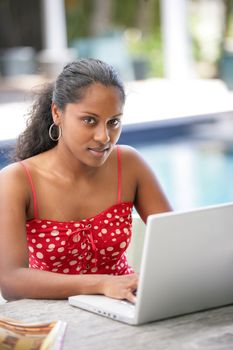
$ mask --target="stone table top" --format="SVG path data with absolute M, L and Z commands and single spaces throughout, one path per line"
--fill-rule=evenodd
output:
M 122 349 L 133 350 L 145 349 L 150 350 L 190 350 L 194 349 L 199 350 L 224 350 L 233 348 L 233 306 L 229 306 L 225 307 L 159 321 L 139 326 L 131 326 L 97 315 L 76 308 L 69 305 L 67 300 L 32 300 L 27 299 L 23 300 L 9 302 L 0 306 L 0 312 L 1 316 L 19 319 L 25 321 L 43 321 L 60 320 L 67 321 L 68 323 L 63 349 L 64 350 L 78 349 L 99 350 L 105 349 L 118 350 Z

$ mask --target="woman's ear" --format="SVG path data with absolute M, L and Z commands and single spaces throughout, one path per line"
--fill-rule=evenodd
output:
M 61 112 L 58 107 L 57 107 L 55 103 L 52 103 L 51 110 L 54 123 L 57 125 L 61 124 Z

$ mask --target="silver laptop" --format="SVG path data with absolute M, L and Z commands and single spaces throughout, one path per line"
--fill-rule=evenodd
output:
M 147 223 L 137 295 L 137 300 L 135 305 L 125 301 L 121 301 L 100 295 L 81 295 L 69 297 L 69 304 L 132 325 L 136 325 L 211 308 L 218 307 L 233 303 L 233 203 L 191 210 L 184 212 L 173 212 L 149 216 Z

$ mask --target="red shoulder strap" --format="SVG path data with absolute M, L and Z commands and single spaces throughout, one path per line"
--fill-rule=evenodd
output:
M 25 171 L 26 174 L 29 181 L 33 197 L 33 202 L 34 216 L 35 218 L 39 218 L 38 217 L 37 202 L 35 186 L 34 186 L 31 174 L 28 168 L 24 162 L 23 161 L 19 162 L 22 166 Z
M 121 203 L 121 154 L 120 147 L 121 146 L 117 145 L 117 153 L 118 169 L 118 193 L 117 202 L 118 204 Z

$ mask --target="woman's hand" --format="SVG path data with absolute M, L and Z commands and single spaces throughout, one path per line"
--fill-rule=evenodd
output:
M 106 276 L 106 279 L 104 279 L 102 287 L 102 294 L 109 297 L 117 299 L 125 299 L 133 303 L 137 302 L 134 293 L 137 288 L 138 282 L 138 275 L 136 274 L 129 274 L 131 275 L 113 276 Z

